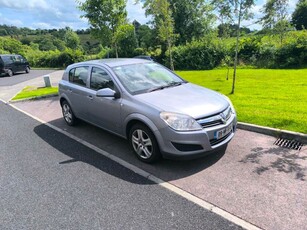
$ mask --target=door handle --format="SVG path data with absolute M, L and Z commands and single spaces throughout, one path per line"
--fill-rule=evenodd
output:
M 87 97 L 91 100 L 93 100 L 93 96 L 89 95 Z
M 71 93 L 73 92 L 72 89 L 68 89 L 68 92 Z

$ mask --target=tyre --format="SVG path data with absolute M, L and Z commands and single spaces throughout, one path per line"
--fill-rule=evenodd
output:
M 77 123 L 77 119 L 74 114 L 71 108 L 71 107 L 67 101 L 63 101 L 62 104 L 62 109 L 63 117 L 65 121 L 69 126 L 73 126 Z
M 30 68 L 27 66 L 25 70 L 26 73 L 30 73 Z
M 13 72 L 10 68 L 7 72 L 8 76 L 11 77 L 15 74 Z
M 142 124 L 135 124 L 131 129 L 129 133 L 129 142 L 132 148 L 138 159 L 144 162 L 148 163 L 152 163 L 157 161 L 161 158 L 161 154 L 155 137 L 151 130 L 149 128 Z

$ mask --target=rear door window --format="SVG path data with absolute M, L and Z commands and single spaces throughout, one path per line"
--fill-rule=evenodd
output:
M 76 67 L 78 68 L 74 68 L 69 71 L 69 81 L 76 84 L 83 86 L 86 86 L 86 84 L 88 76 L 88 71 L 89 67 Z

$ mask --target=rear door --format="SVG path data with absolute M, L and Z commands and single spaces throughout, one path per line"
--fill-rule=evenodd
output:
M 89 73 L 89 67 L 87 66 L 81 66 L 71 69 L 69 72 L 69 82 L 67 87 L 66 88 L 67 92 L 66 94 L 68 97 L 73 111 L 77 117 L 86 120 L 88 120 L 88 113 L 87 108 L 88 100 L 87 98 L 89 89 L 87 88 L 88 82 L 87 84 Z

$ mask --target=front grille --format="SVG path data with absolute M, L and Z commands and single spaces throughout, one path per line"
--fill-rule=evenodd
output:
M 290 149 L 297 150 L 301 150 L 301 149 L 303 145 L 301 142 L 294 140 L 289 140 L 281 138 L 278 138 L 275 142 L 274 144 L 278 146 Z
M 220 113 L 209 117 L 205 117 L 197 120 L 197 121 L 202 127 L 203 128 L 207 128 L 216 126 L 225 124 L 230 118 L 232 113 L 232 111 L 230 107 L 227 108 L 227 109 Z
M 225 136 L 221 138 L 216 140 L 217 139 L 211 139 L 210 142 L 211 146 L 217 145 L 218 144 L 222 142 L 228 138 L 232 133 L 231 131 L 230 133 Z
M 205 128 L 213 127 L 219 125 L 223 124 L 224 123 L 220 120 L 216 120 L 218 121 L 214 121 L 201 124 L 202 127 Z

